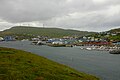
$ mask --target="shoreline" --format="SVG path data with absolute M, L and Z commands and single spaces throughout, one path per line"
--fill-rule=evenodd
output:
M 93 51 L 83 50 L 79 49 L 77 46 L 72 48 L 70 47 L 50 47 L 45 45 L 41 46 L 31 45 L 31 42 L 27 41 L 23 42 L 18 41 L 16 42 L 5 42 L 0 43 L 1 46 L 14 48 L 23 50 L 31 52 L 36 54 L 47 58 L 51 60 L 59 63 L 64 64 L 73 68 L 79 71 L 80 71 L 94 75 L 100 77 L 101 80 L 119 80 L 120 76 L 118 75 L 119 73 L 120 68 L 119 67 L 120 64 L 119 63 L 120 58 L 119 57 L 120 55 L 113 55 L 108 53 L 108 51 L 97 51 L 91 50 Z M 107 77 L 108 76 L 110 77 Z

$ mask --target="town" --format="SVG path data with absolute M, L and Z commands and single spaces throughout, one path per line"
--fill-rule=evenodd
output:
M 25 38 L 20 38 L 22 39 L 18 41 L 31 41 L 31 44 L 38 45 L 47 45 L 53 47 L 74 47 L 79 46 L 80 49 L 92 50 L 105 51 L 109 51 L 118 50 L 119 52 L 120 48 L 120 40 L 118 39 L 119 40 L 110 39 L 111 36 L 113 36 L 113 37 L 117 35 L 118 35 L 119 38 L 120 33 L 118 32 L 114 33 L 106 32 L 99 32 L 101 33 L 97 33 L 93 35 L 90 35 L 79 37 L 79 35 L 71 36 L 64 36 L 61 38 L 52 38 L 45 36 L 39 36 L 39 35 L 35 37 L 30 38 L 26 39 L 28 38 L 23 39 Z M 7 36 L 3 37 L 0 37 L 0 41 L 17 41 L 19 38 L 19 36 Z

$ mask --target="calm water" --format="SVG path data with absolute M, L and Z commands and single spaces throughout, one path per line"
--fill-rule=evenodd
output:
M 79 48 L 75 47 L 74 48 L 68 47 L 55 47 L 41 46 L 31 45 L 31 42 L 25 42 L 27 41 L 23 42 L 17 41 L 15 42 L 0 42 L 0 46 L 7 47 L 9 47 L 23 50 L 35 53 L 36 54 L 40 55 L 52 60 L 69 66 L 79 71 L 80 71 L 91 74 L 98 76 L 101 80 L 120 80 L 120 55 L 114 55 L 107 53 L 109 52 L 103 51 L 94 51 L 80 50 Z

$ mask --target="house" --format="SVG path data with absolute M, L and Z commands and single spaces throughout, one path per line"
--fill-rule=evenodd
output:
M 11 36 L 5 36 L 4 39 L 4 41 L 14 41 L 16 39 Z
M 55 39 L 48 39 L 47 43 L 51 43 L 55 41 Z
M 51 43 L 54 44 L 59 44 L 60 45 L 65 43 L 61 41 L 55 41 Z
M 5 39 L 1 37 L 0 36 L 0 41 L 3 41 Z
M 112 42 L 113 45 L 120 45 L 120 41 L 115 41 L 117 42 Z
M 91 45 L 98 46 L 107 45 L 111 45 L 111 42 L 101 41 L 90 41 L 88 42 L 83 42 L 80 44 L 87 46 L 93 46 Z
M 37 38 L 32 38 L 32 41 L 39 41 L 41 39 Z
M 110 35 L 114 36 L 118 34 L 113 33 Z
M 60 39 L 56 38 L 51 38 L 53 39 L 48 39 L 47 43 L 51 43 L 56 41 L 60 41 Z

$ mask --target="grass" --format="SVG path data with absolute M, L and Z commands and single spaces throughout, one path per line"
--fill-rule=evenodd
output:
M 37 35 L 42 36 L 54 37 L 59 38 L 65 36 L 76 36 L 74 35 L 82 36 L 92 34 L 95 32 L 80 31 L 74 30 L 68 30 L 57 28 L 48 28 L 38 27 L 40 28 L 36 27 L 31 27 L 19 26 L 15 26 L 17 27 L 13 27 L 9 29 L 5 30 L 1 32 L 0 31 L 0 36 L 10 35 L 14 35 L 23 37 L 24 35 L 25 39 L 27 37 L 35 37 L 31 35 L 34 35 L 39 36 Z
M 8 48 L 6 48 L 0 47 L 0 80 L 99 80 L 98 78 L 94 77 L 94 76 L 79 72 L 66 66 L 52 61 L 40 56 L 38 56 L 29 52 L 27 52 L 19 50 Z

